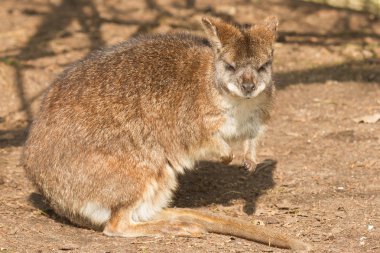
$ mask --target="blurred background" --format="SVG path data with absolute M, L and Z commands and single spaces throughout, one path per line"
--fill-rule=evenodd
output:
M 239 239 L 212 235 L 204 239 L 171 238 L 165 239 L 131 239 L 126 242 L 124 238 L 107 238 L 96 232 L 76 228 L 56 216 L 37 193 L 26 179 L 19 161 L 28 128 L 38 109 L 42 95 L 54 77 L 70 64 L 80 59 L 93 50 L 116 44 L 139 34 L 178 31 L 191 31 L 198 34 L 203 34 L 199 21 L 201 16 L 216 16 L 233 23 L 254 24 L 270 15 L 276 15 L 280 20 L 278 41 L 275 45 L 274 78 L 277 88 L 277 97 L 274 112 L 267 133 L 260 143 L 258 150 L 258 160 L 272 159 L 270 164 L 252 176 L 240 169 L 223 166 L 202 165 L 200 169 L 183 176 L 173 206 L 202 208 L 252 221 L 260 225 L 274 226 L 315 244 L 318 252 L 379 252 L 380 246 L 380 98 L 380 0 L 374 0 L 128 0 L 0 0 L 0 252 L 24 252 L 26 248 L 34 252 L 59 250 L 74 252 L 123 252 L 127 249 L 136 252 L 275 252 L 280 251 Z

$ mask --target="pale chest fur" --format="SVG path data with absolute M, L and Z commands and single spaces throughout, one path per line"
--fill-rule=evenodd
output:
M 265 101 L 262 98 L 258 97 L 257 98 L 244 100 L 231 100 L 227 101 L 222 105 L 225 109 L 224 113 L 225 121 L 221 127 L 219 131 L 222 137 L 227 141 L 237 141 L 249 139 L 252 139 L 259 135 L 265 128 L 263 109 L 265 109 L 266 105 Z

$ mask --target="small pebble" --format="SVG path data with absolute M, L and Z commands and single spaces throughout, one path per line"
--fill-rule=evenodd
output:
M 362 246 L 366 245 L 365 244 L 366 237 L 365 236 L 361 236 L 363 237 L 360 237 L 359 241 L 359 245 Z

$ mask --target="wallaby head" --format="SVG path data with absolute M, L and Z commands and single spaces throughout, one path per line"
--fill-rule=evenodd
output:
M 207 35 L 215 54 L 215 61 L 216 79 L 217 87 L 221 89 L 224 93 L 237 98 L 246 99 L 254 98 L 260 94 L 268 87 L 272 85 L 271 71 L 273 50 L 273 45 L 276 38 L 276 32 L 278 21 L 276 17 L 269 17 L 262 22 L 251 27 L 245 28 L 240 28 L 215 18 L 203 18 L 202 21 L 204 29 Z

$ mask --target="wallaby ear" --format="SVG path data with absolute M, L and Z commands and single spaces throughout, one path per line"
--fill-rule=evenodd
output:
M 267 18 L 255 25 L 250 28 L 251 34 L 253 36 L 259 36 L 263 37 L 265 34 L 265 38 L 268 40 L 275 41 L 277 37 L 277 32 L 278 22 L 279 24 L 277 17 L 273 16 L 272 16 L 267 17 Z M 257 33 L 259 30 L 261 35 L 257 35 Z
M 275 33 L 277 30 L 277 29 L 279 22 L 277 17 L 275 16 L 270 16 L 266 18 L 263 23 L 264 23 L 265 26 L 271 31 Z
M 203 16 L 202 21 L 203 28 L 210 42 L 215 49 L 219 49 L 222 47 L 220 39 L 219 40 L 217 29 L 215 25 L 214 26 L 215 20 L 212 21 L 208 18 L 204 17 Z
M 235 38 L 240 34 L 239 30 L 235 27 L 219 19 L 215 18 L 208 18 L 204 17 L 203 19 L 202 17 L 202 24 L 205 32 L 213 48 L 218 51 L 223 47 L 230 43 Z

